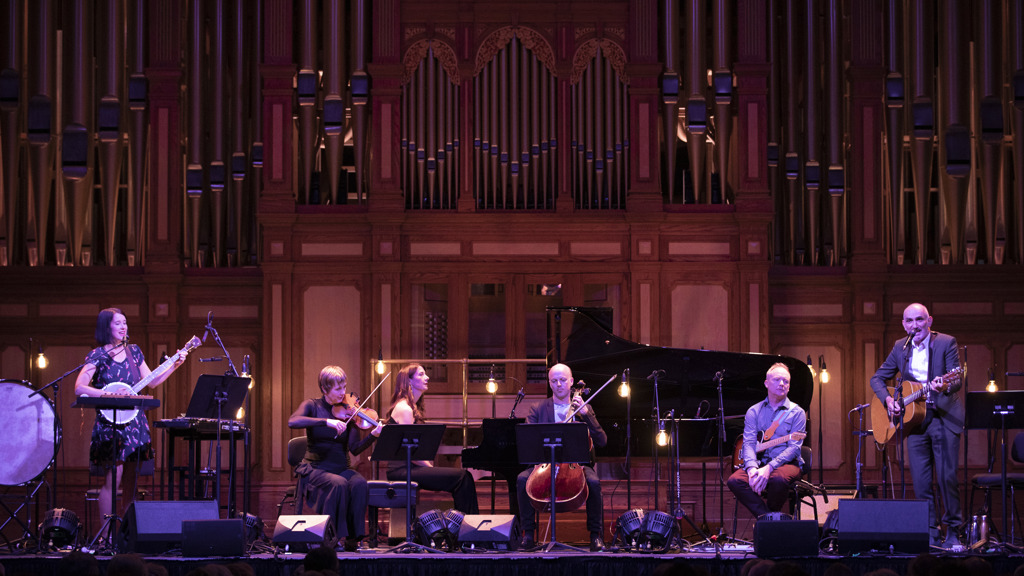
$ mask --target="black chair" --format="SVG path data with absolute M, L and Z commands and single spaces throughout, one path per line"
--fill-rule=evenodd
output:
M 984 507 L 979 511 L 979 515 L 987 515 L 991 522 L 992 498 L 992 492 L 1002 490 L 1002 474 L 998 472 L 993 472 L 995 461 L 995 451 L 990 449 L 988 472 L 974 475 L 971 480 L 971 492 L 969 510 L 973 511 L 974 496 L 977 490 L 984 490 Z M 1010 501 L 1009 518 L 1010 534 L 1006 542 L 1011 544 L 1015 539 L 1015 528 L 1020 530 L 1024 535 L 1024 527 L 1017 509 L 1015 498 L 1016 489 L 1024 488 L 1024 473 L 1018 472 L 1007 472 L 1006 481 Z M 1010 454 L 1012 460 L 1019 463 L 1024 463 L 1024 432 L 1020 432 L 1015 435 Z M 1014 518 L 1018 524 L 1014 527 Z
M 808 480 L 811 476 L 814 463 L 814 453 L 811 447 L 807 446 L 801 446 L 801 456 L 804 462 L 801 468 L 801 479 L 797 480 L 793 485 L 793 490 L 790 501 L 791 513 L 795 516 L 801 504 L 806 504 L 810 506 L 814 513 L 814 520 L 820 523 L 815 495 L 824 495 L 826 492 L 823 485 L 817 486 L 811 484 Z
M 309 487 L 304 476 L 298 475 L 295 470 L 297 466 L 301 463 L 305 455 L 307 448 L 307 439 L 304 435 L 290 439 L 288 445 L 287 460 L 292 469 L 293 476 L 296 480 L 296 484 L 292 487 L 288 489 L 278 506 L 278 515 L 280 516 L 285 505 L 291 503 L 294 505 L 294 514 L 301 514 L 303 510 Z

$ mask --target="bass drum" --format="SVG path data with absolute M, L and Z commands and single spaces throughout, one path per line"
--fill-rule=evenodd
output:
M 9 486 L 21 485 L 34 480 L 44 473 L 52 463 L 60 443 L 60 428 L 52 405 L 44 393 L 32 395 L 34 391 L 27 382 L 19 380 L 0 380 L 0 421 L 6 431 L 0 435 L 0 481 L 0 485 Z

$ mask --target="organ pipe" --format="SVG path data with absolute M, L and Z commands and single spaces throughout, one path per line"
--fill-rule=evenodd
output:
M 818 40 L 819 22 L 815 0 L 806 0 L 804 17 L 806 31 L 804 53 L 806 59 L 804 63 L 804 106 L 804 129 L 806 134 L 805 147 L 804 184 L 806 192 L 807 235 L 807 257 L 811 266 L 818 264 L 818 240 L 820 235 L 819 212 L 819 198 L 821 187 L 821 168 L 819 147 L 821 142 L 819 109 L 820 101 L 820 94 L 817 71 L 819 67 L 818 55 L 820 51 Z
M 934 104 L 932 80 L 934 74 L 932 48 L 934 42 L 932 21 L 932 0 L 910 0 L 909 31 L 904 52 L 910 58 L 911 128 L 911 161 L 914 180 L 914 189 L 916 232 L 915 263 L 920 265 L 925 262 L 928 245 L 927 241 L 933 148 L 933 142 L 935 131 Z
M 94 175 L 91 162 L 92 157 L 93 125 L 91 111 L 93 107 L 92 55 L 93 2 L 83 1 L 69 5 L 69 18 L 65 28 L 67 36 L 64 80 L 63 85 L 65 93 L 77 96 L 62 100 L 66 118 L 62 142 L 61 166 L 64 186 L 70 195 L 72 220 L 71 224 L 72 254 L 77 254 L 77 261 L 83 265 L 91 265 L 93 255 L 92 248 L 94 236 L 92 190 Z M 37 218 L 37 244 L 40 264 L 44 262 L 47 244 L 46 226 L 49 216 L 49 194 L 48 190 L 36 197 L 45 201 L 38 203 Z

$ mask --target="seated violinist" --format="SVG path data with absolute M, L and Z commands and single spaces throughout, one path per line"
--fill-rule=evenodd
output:
M 578 394 L 572 394 L 573 382 L 572 372 L 569 367 L 563 364 L 556 364 L 549 369 L 548 375 L 552 396 L 533 405 L 526 419 L 526 423 L 557 423 L 571 421 L 582 421 L 588 425 L 590 437 L 595 447 L 603 447 L 607 442 L 607 437 L 590 405 L 583 405 L 583 398 Z M 603 505 L 600 480 L 592 465 L 586 465 L 583 469 L 589 493 L 586 502 L 587 527 L 590 533 L 590 549 L 595 552 L 603 550 Z M 517 479 L 517 489 L 520 506 L 520 523 L 523 535 L 522 548 L 528 549 L 536 546 L 535 534 L 537 526 L 536 511 L 532 505 L 528 505 L 527 483 L 533 468 L 521 473 Z M 576 412 L 572 420 L 566 420 L 572 412 Z
M 742 467 L 731 475 L 726 483 L 738 500 L 756 517 L 782 509 L 788 499 L 792 484 L 800 478 L 802 462 L 801 447 L 806 427 L 806 414 L 802 408 L 787 398 L 790 385 L 790 372 L 784 363 L 774 363 L 767 372 L 765 382 L 767 398 L 750 407 L 745 414 L 742 450 Z M 757 451 L 757 443 L 785 439 L 784 443 L 766 448 L 762 453 Z
M 349 419 L 354 407 L 355 397 L 346 394 L 346 374 L 339 366 L 326 366 L 321 370 L 318 382 L 322 397 L 304 400 L 287 421 L 290 429 L 305 428 L 308 444 L 306 455 L 295 471 L 306 478 L 308 483 L 317 489 L 315 508 L 318 513 L 330 516 L 335 526 L 335 533 L 339 540 L 344 539 L 344 548 L 348 551 L 356 550 L 359 540 L 365 537 L 365 521 L 368 503 L 368 487 L 366 479 L 351 467 L 349 454 L 359 454 L 368 448 L 380 434 L 383 426 L 379 421 L 369 435 L 362 439 L 355 419 Z

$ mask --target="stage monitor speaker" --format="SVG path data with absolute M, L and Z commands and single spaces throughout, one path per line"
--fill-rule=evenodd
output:
M 821 494 L 817 493 L 810 497 L 816 505 L 812 506 L 807 498 L 800 500 L 797 511 L 797 518 L 804 520 L 815 519 L 815 506 L 817 510 L 817 518 L 819 526 L 823 526 L 829 514 L 838 507 L 838 502 L 841 500 L 857 498 L 857 492 L 856 488 L 835 487 L 826 487 L 828 502 L 825 501 L 825 497 Z
M 246 547 L 245 528 L 242 517 L 231 519 L 203 520 L 186 520 L 183 524 L 182 555 L 186 557 L 202 557 L 223 556 L 240 557 L 245 555 Z
M 195 501 L 135 501 L 130 504 L 125 515 L 121 531 L 121 551 L 148 554 L 157 554 L 181 547 L 183 535 L 183 523 L 187 520 L 219 520 L 219 509 L 217 501 L 207 500 Z
M 468 548 L 498 550 L 517 550 L 521 542 L 521 535 L 517 515 L 508 515 L 494 514 L 490 515 L 465 515 L 459 528 L 458 543 L 459 548 Z
M 840 501 L 837 510 L 833 513 L 837 534 L 838 551 L 845 555 L 853 553 L 871 551 L 917 554 L 929 551 L 929 536 L 928 503 L 924 500 L 894 500 L 855 499 Z
M 293 551 L 301 551 L 327 544 L 334 540 L 334 531 L 328 515 L 281 515 L 278 519 L 274 532 L 272 540 L 274 544 L 287 546 Z
M 762 518 L 757 520 L 754 527 L 754 551 L 757 556 L 763 558 L 805 557 L 818 556 L 819 530 L 818 524 L 813 520 L 795 520 L 783 519 L 775 520 Z

